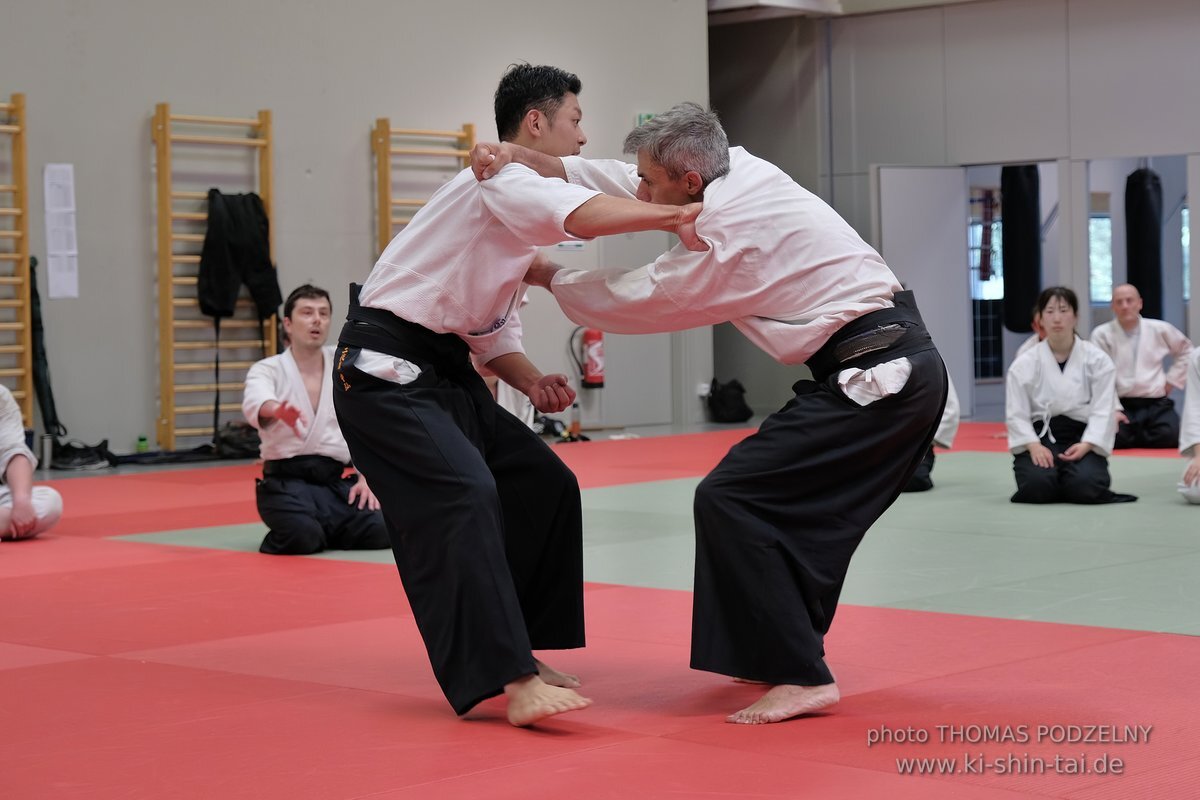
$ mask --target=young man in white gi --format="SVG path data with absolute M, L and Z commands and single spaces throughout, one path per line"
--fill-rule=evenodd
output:
M 541 158 L 515 148 L 480 146 L 473 166 L 486 177 L 488 156 L 529 158 L 540 172 L 611 193 L 669 206 L 704 202 L 694 230 L 710 250 L 693 253 L 679 245 L 650 264 L 627 272 L 568 270 L 540 261 L 526 279 L 548 288 L 573 322 L 624 334 L 663 332 L 730 321 L 758 346 L 785 365 L 807 363 L 816 378 L 795 383 L 795 397 L 763 423 L 759 431 L 734 447 L 698 487 L 695 499 L 697 542 L 691 666 L 771 686 L 759 701 L 729 716 L 727 721 L 748 724 L 769 723 L 829 708 L 840 700 L 837 685 L 824 659 L 824 637 L 832 621 L 851 556 L 866 531 L 898 495 L 928 450 L 946 398 L 946 371 L 911 299 L 880 257 L 832 209 L 771 164 L 729 144 L 715 115 L 686 102 L 636 128 L 625 140 L 625 152 L 637 153 L 637 167 L 617 161 Z
M 662 209 L 541 177 L 515 163 L 483 185 L 467 169 L 440 189 L 384 251 L 361 290 L 352 285 L 350 310 L 340 338 L 335 368 L 335 406 L 355 464 L 364 471 L 380 499 L 400 575 L 439 684 L 455 712 L 463 715 L 484 698 L 506 694 L 508 721 L 520 727 L 591 703 L 575 690 L 580 681 L 535 659 L 531 650 L 583 647 L 581 500 L 576 479 L 537 434 L 496 403 L 472 361 L 525 394 L 541 414 L 568 409 L 575 395 L 563 374 L 544 375 L 524 354 L 517 311 L 525 290 L 523 278 L 539 247 L 572 238 L 654 229 L 688 233 L 699 208 Z M 518 65 L 505 74 L 494 97 L 499 137 L 556 157 L 577 153 L 587 140 L 580 126 L 579 78 L 554 67 Z
M 305 555 L 329 549 L 378 549 L 390 546 L 377 501 L 361 474 L 342 477 L 351 458 L 333 409 L 332 365 L 335 348 L 325 346 L 331 320 L 331 301 L 326 290 L 306 284 L 295 289 L 285 301 L 283 324 L 290 346 L 281 354 L 254 363 L 246 376 L 242 407 L 246 420 L 260 432 L 263 478 L 256 481 L 257 508 L 263 521 L 270 529 L 260 545 L 260 553 L 285 555 Z
M 1113 288 L 1112 303 L 1115 319 L 1097 326 L 1092 333 L 1090 341 L 1108 354 L 1116 366 L 1116 389 L 1120 407 L 1117 413 L 1118 426 L 1114 448 L 1176 448 L 1179 443 L 1179 417 L 1169 396 L 1172 388 L 1185 388 L 1188 357 L 1193 346 L 1184 334 L 1165 321 L 1141 317 L 1143 302 L 1137 289 L 1128 283 Z M 1170 369 L 1164 373 L 1163 362 L 1168 355 L 1174 359 Z
M 61 517 L 63 506 L 61 495 L 51 487 L 33 485 L 33 472 L 37 464 L 37 459 L 25 443 L 24 427 L 20 408 L 8 389 L 0 385 L 0 541 L 32 538 L 52 527 Z

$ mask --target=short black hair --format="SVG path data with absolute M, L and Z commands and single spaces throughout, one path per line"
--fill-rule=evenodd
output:
M 1039 296 L 1035 307 L 1038 314 L 1041 314 L 1051 301 L 1057 298 L 1061 299 L 1069 305 L 1073 312 L 1077 314 L 1079 305 L 1077 297 L 1074 291 L 1068 287 L 1058 286 L 1052 286 L 1043 290 Z
M 324 298 L 329 304 L 332 313 L 332 302 L 329 293 L 324 289 L 308 284 L 304 284 L 293 290 L 287 297 L 284 308 L 284 317 L 290 319 L 292 312 L 297 301 L 304 299 L 315 299 Z
M 569 93 L 578 95 L 581 90 L 581 80 L 575 75 L 555 67 L 542 65 L 512 64 L 501 80 L 495 93 L 494 106 L 498 135 L 501 141 L 509 141 L 518 135 L 522 119 L 532 109 L 536 109 L 552 119 L 560 106 L 565 95 Z

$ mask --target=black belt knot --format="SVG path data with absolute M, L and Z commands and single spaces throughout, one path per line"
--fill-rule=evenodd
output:
M 907 290 L 896 293 L 893 298 L 896 307 L 877 310 L 850 321 L 834 333 L 806 363 L 817 381 L 822 382 L 843 369 L 852 368 L 864 369 L 899 358 L 934 349 L 934 345 L 923 323 L 912 292 Z
M 303 480 L 310 483 L 322 485 L 339 482 L 346 465 L 336 459 L 320 455 L 299 455 L 291 458 L 265 461 L 263 465 L 263 477 L 285 477 Z

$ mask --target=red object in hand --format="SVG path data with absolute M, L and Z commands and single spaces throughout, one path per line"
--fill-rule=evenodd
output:
M 585 328 L 582 334 L 583 366 L 581 386 L 588 388 L 600 388 L 604 386 L 604 364 L 603 335 L 601 331 L 591 328 Z

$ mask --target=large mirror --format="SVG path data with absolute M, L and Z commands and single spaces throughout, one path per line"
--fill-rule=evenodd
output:
M 1190 227 L 1187 157 L 1180 155 L 1148 157 L 1092 160 L 1088 166 L 1089 211 L 1088 220 L 1088 255 L 1093 327 L 1112 319 L 1111 302 L 1111 287 L 1130 281 L 1127 251 L 1126 187 L 1129 176 L 1140 170 L 1150 170 L 1161 188 L 1162 318 L 1195 339 L 1200 331 L 1188 331 L 1187 308 L 1190 295 L 1189 265 Z

